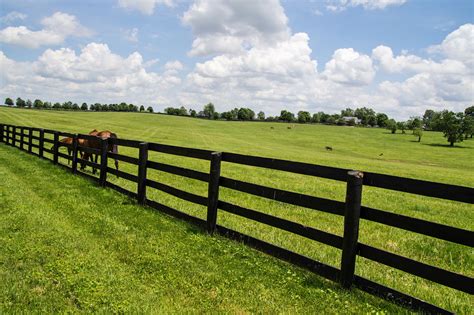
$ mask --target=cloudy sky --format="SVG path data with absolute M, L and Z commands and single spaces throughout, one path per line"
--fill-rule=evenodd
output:
M 453 0 L 199 0 L 194 1 L 174 0 L 68 0 L 2 0 L 0 6 L 0 97 L 18 97 L 58 101 L 114 103 L 124 101 L 136 104 L 151 105 L 159 111 L 168 106 L 185 106 L 197 109 L 212 101 L 220 112 L 238 106 L 247 106 L 274 116 L 282 109 L 334 112 L 346 107 L 368 106 L 399 119 L 421 114 L 428 108 L 460 111 L 474 103 L 474 6 L 473 1 Z

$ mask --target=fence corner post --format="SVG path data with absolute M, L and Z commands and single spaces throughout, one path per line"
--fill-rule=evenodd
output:
M 138 172 L 137 199 L 139 204 L 144 205 L 146 202 L 147 172 L 148 150 L 148 143 L 140 143 L 139 146 Z
M 32 151 L 33 133 L 33 129 L 32 127 L 28 127 L 28 151 L 31 155 Z
M 106 185 L 107 171 L 108 159 L 107 155 L 108 145 L 108 139 L 101 139 L 100 142 L 101 147 L 100 152 L 101 156 L 100 163 L 100 171 L 99 182 L 100 186 L 105 187 Z
M 54 164 L 58 164 L 58 160 L 59 146 L 59 132 L 55 131 L 54 134 L 53 154 L 53 162 Z
M 4 125 L 2 124 L 0 124 L 0 142 L 4 142 Z
M 215 232 L 216 226 L 219 195 L 219 183 L 221 167 L 222 152 L 213 152 L 211 154 L 210 173 L 208 189 L 208 198 L 207 221 L 207 232 L 212 235 Z
M 78 136 L 76 133 L 73 138 L 72 149 L 72 161 L 71 165 L 72 173 L 75 174 L 77 173 L 77 167 L 78 159 L 77 161 L 78 145 Z
M 355 269 L 357 250 L 361 203 L 362 197 L 363 177 L 363 173 L 358 171 L 348 171 L 345 206 L 343 242 L 341 262 L 340 283 L 344 288 L 350 288 L 353 282 Z
M 24 127 L 20 127 L 20 149 L 23 150 L 24 150 Z
M 38 153 L 40 158 L 43 158 L 44 152 L 44 129 L 40 129 L 39 132 L 39 146 Z

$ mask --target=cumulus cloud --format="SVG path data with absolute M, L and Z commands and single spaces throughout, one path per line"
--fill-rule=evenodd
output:
M 323 75 L 332 81 L 344 84 L 355 85 L 367 85 L 371 83 L 375 75 L 375 71 L 370 56 L 360 54 L 351 48 L 345 48 L 343 49 L 339 49 L 335 51 L 330 61 L 326 63 Z
M 224 53 L 239 53 L 254 46 L 269 45 L 289 38 L 290 32 L 287 24 L 288 20 L 278 0 L 253 1 L 243 0 L 234 1 L 218 0 L 199 0 L 192 4 L 182 17 L 182 22 L 186 25 L 191 27 L 195 36 L 190 53 L 191 56 L 203 56 Z
M 21 95 L 25 97 L 42 97 L 46 99 L 60 100 L 69 99 L 106 102 L 122 101 L 155 103 L 161 101 L 167 101 L 165 94 L 181 82 L 176 70 L 172 73 L 161 73 L 146 71 L 146 63 L 137 51 L 125 57 L 113 53 L 106 44 L 90 43 L 83 48 L 78 55 L 73 49 L 63 48 L 55 50 L 48 49 L 33 62 L 21 63 L 8 58 L 2 51 L 0 55 L 0 65 L 9 69 L 2 78 L 0 89 L 2 94 Z
M 130 9 L 131 10 L 137 10 L 146 15 L 151 15 L 155 12 L 154 11 L 156 5 L 165 5 L 169 7 L 173 6 L 174 4 L 174 0 L 118 0 L 118 5 L 122 8 Z
M 408 1 L 406 0 L 329 0 L 326 8 L 330 11 L 336 11 L 334 12 L 342 11 L 350 7 L 354 7 L 361 6 L 367 10 L 371 10 L 384 9 L 389 6 L 398 6 L 402 5 Z
M 41 22 L 44 28 L 38 31 L 31 30 L 24 26 L 12 27 L 8 27 L 0 30 L 0 42 L 34 49 L 42 46 L 57 45 L 63 43 L 66 38 L 71 36 L 82 37 L 91 35 L 91 31 L 81 25 L 77 18 L 75 16 L 60 12 L 56 12 L 52 16 L 42 19 Z
M 2 17 L 0 17 L 0 21 L 1 23 L 10 24 L 13 22 L 20 20 L 21 21 L 26 19 L 27 17 L 27 15 L 16 11 L 13 11 Z

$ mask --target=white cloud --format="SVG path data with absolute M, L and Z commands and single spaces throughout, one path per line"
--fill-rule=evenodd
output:
M 0 30 L 0 42 L 30 48 L 37 48 L 41 46 L 57 45 L 63 43 L 66 38 L 70 36 L 82 37 L 91 35 L 91 31 L 81 25 L 75 16 L 60 12 L 56 12 L 52 16 L 42 19 L 41 24 L 45 27 L 38 31 L 33 31 L 24 26 L 12 27 L 8 27 Z
M 431 46 L 429 49 L 431 52 L 435 52 L 440 53 L 446 57 L 453 60 L 457 60 L 462 62 L 470 66 L 471 68 L 474 67 L 474 24 L 464 24 L 456 30 L 449 34 L 443 41 L 440 45 Z
M 125 58 L 110 51 L 108 45 L 96 43 L 90 43 L 83 48 L 79 54 L 68 48 L 63 48 L 55 50 L 47 49 L 35 62 L 20 63 L 6 57 L 3 52 L 0 52 L 0 66 L 12 69 L 3 74 L 0 88 L 1 94 L 35 98 L 39 97 L 48 100 L 64 100 L 68 99 L 80 101 L 119 102 L 119 101 L 156 103 L 168 101 L 167 93 L 182 80 L 174 73 L 162 73 L 150 72 L 145 69 L 146 63 L 137 51 Z
M 118 0 L 118 5 L 122 8 L 130 9 L 131 10 L 137 10 L 144 14 L 148 15 L 152 15 L 154 11 L 156 5 L 165 5 L 171 8 L 174 4 L 174 0 Z
M 371 83 L 375 75 L 375 71 L 373 67 L 371 58 L 369 56 L 360 54 L 351 48 L 346 48 L 342 49 L 339 49 L 335 51 L 330 61 L 326 63 L 323 75 L 330 80 L 343 84 L 354 85 L 367 85 Z
M 20 20 L 25 20 L 27 17 L 27 15 L 16 11 L 13 11 L 0 18 L 0 22 L 7 24 Z
M 139 41 L 138 36 L 138 28 L 134 28 L 130 29 L 127 29 L 123 31 L 123 36 L 126 40 L 131 42 L 136 43 Z
M 269 45 L 279 41 L 289 39 L 290 33 L 287 24 L 288 20 L 280 3 L 276 0 L 255 1 L 241 0 L 237 1 L 215 0 L 198 0 L 182 15 L 182 22 L 191 27 L 195 36 L 190 53 L 193 56 L 203 56 L 224 53 L 239 53 L 254 46 Z
M 354 7 L 361 6 L 367 10 L 371 10 L 384 9 L 389 6 L 398 6 L 402 5 L 408 1 L 406 0 L 329 0 L 326 8 L 330 11 L 336 12 L 345 10 L 349 7 Z

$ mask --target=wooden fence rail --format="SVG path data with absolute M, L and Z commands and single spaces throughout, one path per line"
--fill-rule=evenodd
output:
M 474 248 L 474 232 L 424 220 L 366 207 L 361 204 L 363 186 L 370 186 L 430 197 L 445 199 L 463 203 L 474 204 L 474 188 L 431 182 L 388 175 L 357 171 L 298 162 L 182 147 L 123 139 L 98 139 L 94 136 L 21 126 L 0 124 L 0 141 L 46 159 L 45 152 L 49 153 L 54 164 L 70 167 L 59 162 L 60 157 L 72 162 L 70 168 L 74 174 L 80 174 L 98 182 L 102 186 L 112 188 L 137 200 L 139 204 L 147 205 L 165 213 L 198 225 L 211 234 L 216 233 L 242 242 L 259 250 L 309 270 L 330 280 L 337 281 L 345 288 L 355 287 L 375 295 L 417 310 L 430 313 L 452 313 L 447 310 L 356 275 L 356 257 L 360 256 L 388 266 L 469 294 L 474 294 L 474 278 L 432 266 L 358 242 L 360 218 Z M 342 202 L 259 185 L 221 176 L 221 162 L 247 165 L 346 182 L 346 201 Z M 217 214 L 219 210 L 290 232 L 341 250 L 341 261 L 340 270 L 291 251 L 219 225 L 217 221 Z M 219 200 L 219 187 L 224 187 L 244 193 L 345 217 L 343 237 L 281 218 Z M 208 183 L 208 197 L 202 197 L 147 178 L 147 169 L 152 169 Z M 207 207 L 207 220 L 200 219 L 147 198 L 147 186 L 187 201 Z M 200 159 L 209 161 L 209 173 L 194 170 L 149 160 L 149 151 Z M 108 157 L 139 166 L 136 175 L 117 170 L 107 165 Z M 108 181 L 108 173 L 138 184 L 136 192 L 127 190 Z M 109 145 L 138 148 L 138 158 L 108 152 Z M 73 137 L 72 145 L 62 145 L 72 149 L 72 157 L 58 151 L 60 137 Z M 92 149 L 80 145 L 78 139 L 100 140 L 100 149 Z M 100 163 L 83 160 L 78 155 L 80 151 L 100 155 Z M 77 164 L 90 166 L 101 171 L 98 178 L 81 171 Z

